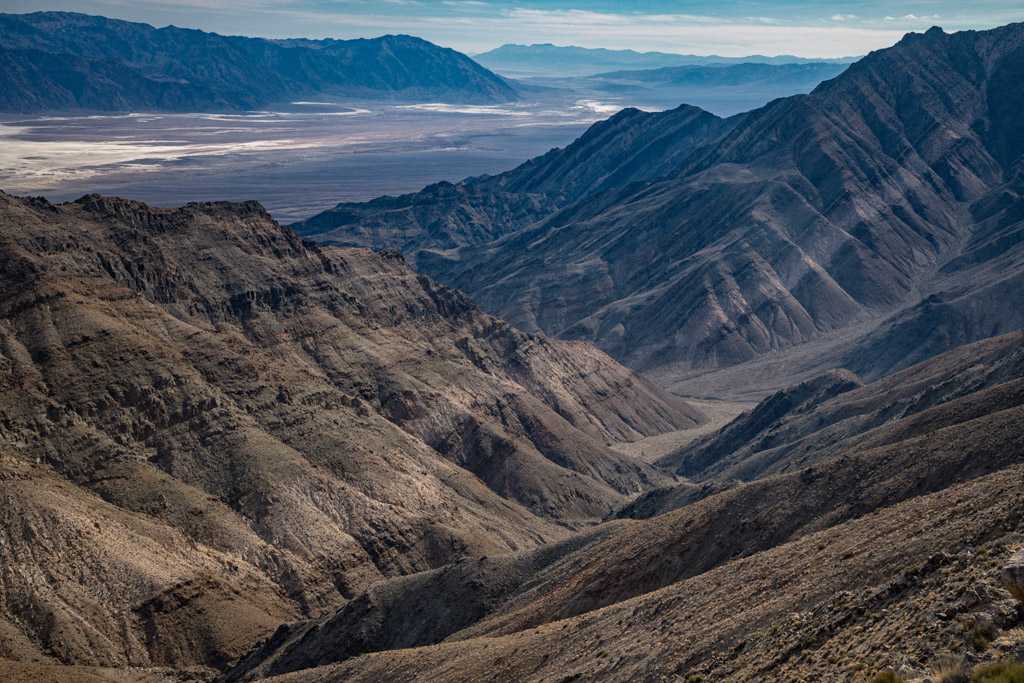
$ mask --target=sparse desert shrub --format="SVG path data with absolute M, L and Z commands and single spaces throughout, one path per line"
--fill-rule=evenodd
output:
M 1024 663 L 1012 661 L 1003 661 L 979 667 L 975 669 L 971 678 L 972 683 L 1024 683 Z
M 938 664 L 934 671 L 933 680 L 937 683 L 970 683 L 970 678 L 964 668 L 963 662 L 950 656 L 939 660 Z
M 991 624 L 985 623 L 980 623 L 971 628 L 967 635 L 967 640 L 971 647 L 980 652 L 985 651 L 997 635 L 995 627 Z
M 904 679 L 900 678 L 894 671 L 884 671 L 879 673 L 873 678 L 872 678 L 870 683 L 904 683 Z
M 966 672 L 961 669 L 939 672 L 932 679 L 938 683 L 970 683 L 970 679 Z

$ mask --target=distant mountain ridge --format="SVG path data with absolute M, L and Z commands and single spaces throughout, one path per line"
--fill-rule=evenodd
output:
M 779 98 L 809 93 L 822 82 L 836 77 L 848 68 L 846 64 L 827 62 L 813 62 L 773 64 L 743 62 L 736 64 L 687 65 L 635 70 L 612 71 L 584 77 L 550 78 L 541 81 L 547 85 L 590 88 L 610 100 L 635 102 L 639 108 L 655 111 L 672 108 L 682 102 L 705 109 L 720 116 L 729 116 L 753 110 Z
M 383 197 L 363 203 L 342 203 L 294 226 L 301 235 L 340 246 L 358 246 L 414 252 L 421 249 L 449 249 L 482 245 L 505 236 L 542 217 L 552 215 L 588 195 L 611 191 L 634 183 L 650 181 L 669 173 L 696 148 L 719 137 L 732 124 L 701 109 L 684 105 L 672 110 L 653 114 L 629 107 L 606 120 L 594 124 L 578 139 L 564 149 L 554 149 L 506 173 L 469 179 L 459 184 L 443 182 L 432 185 L 419 192 L 395 197 Z
M 608 71 L 631 69 L 648 69 L 689 65 L 756 63 L 764 64 L 829 63 L 847 64 L 856 61 L 857 57 L 845 57 L 829 59 L 804 58 L 791 55 L 768 56 L 754 55 L 740 57 L 706 56 L 660 52 L 640 52 L 632 50 L 615 50 L 603 48 L 586 48 L 575 46 L 561 46 L 548 43 L 527 45 L 517 44 L 506 44 L 492 50 L 472 56 L 480 63 L 493 70 L 518 76 L 535 75 L 592 75 Z
M 593 78 L 637 81 L 646 83 L 707 86 L 733 86 L 762 81 L 782 83 L 793 82 L 814 86 L 823 81 L 837 76 L 848 68 L 846 64 L 831 62 L 813 62 L 774 64 L 750 62 L 743 62 L 735 64 L 691 65 L 636 70 L 616 71 L 597 74 Z
M 506 81 L 460 53 L 411 36 L 395 35 L 353 40 L 273 40 L 222 35 L 170 26 L 158 28 L 145 24 L 67 12 L 0 14 L 0 110 L 22 112 L 57 110 L 243 110 L 311 96 L 417 99 L 466 102 L 498 102 L 518 99 L 517 91 Z

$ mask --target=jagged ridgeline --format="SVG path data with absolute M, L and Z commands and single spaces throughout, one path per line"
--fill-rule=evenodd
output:
M 724 119 L 688 106 L 653 114 L 630 109 L 595 125 L 575 142 L 500 175 L 429 187 L 417 194 L 339 206 L 296 226 L 301 234 L 330 243 L 386 246 L 404 251 L 420 270 L 467 292 L 487 310 L 524 329 L 593 342 L 629 366 L 673 379 L 678 390 L 698 395 L 711 386 L 707 373 L 775 354 L 791 354 L 770 368 L 735 373 L 714 384 L 719 393 L 756 389 L 758 396 L 785 384 L 793 373 L 844 366 L 873 379 L 961 344 L 1024 326 L 1024 244 L 1022 240 L 1024 123 L 1024 23 L 986 31 L 911 33 L 894 47 L 872 53 L 808 94 L 779 99 L 757 110 Z M 840 337 L 826 352 L 808 342 Z

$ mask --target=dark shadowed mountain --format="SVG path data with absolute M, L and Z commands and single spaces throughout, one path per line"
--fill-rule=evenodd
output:
M 601 519 L 643 489 L 671 484 L 675 477 L 617 453 L 608 445 L 698 424 L 701 413 L 657 390 L 589 345 L 530 336 L 480 312 L 465 296 L 411 271 L 399 255 L 320 247 L 275 224 L 257 204 L 192 204 L 171 211 L 93 195 L 63 206 L 0 194 L 0 550 L 0 657 L 102 666 L 224 666 L 287 621 L 332 610 L 379 579 L 439 567 L 461 557 L 479 557 L 534 548 Z
M 826 61 L 840 64 L 855 61 L 854 57 L 824 60 L 814 60 L 788 55 L 771 57 L 756 55 L 741 57 L 704 56 L 657 52 L 639 52 L 632 50 L 616 50 L 545 44 L 520 45 L 516 44 L 506 44 L 484 53 L 474 55 L 474 60 L 499 73 L 512 76 L 574 76 L 591 75 L 609 71 L 629 69 L 635 70 L 694 65 L 754 63 L 767 64 L 793 64 Z
M 0 110 L 23 112 L 54 110 L 160 110 L 177 111 L 246 110 L 272 103 L 311 97 L 409 98 L 465 102 L 509 101 L 518 98 L 514 89 L 505 81 L 462 54 L 411 36 L 400 35 L 358 40 L 273 40 L 228 36 L 170 26 L 165 28 L 73 13 L 0 14 Z
M 416 256 L 418 267 L 461 289 L 523 329 L 592 341 L 633 368 L 671 370 L 684 377 L 782 352 L 848 329 L 875 328 L 866 336 L 855 336 L 838 353 L 839 364 L 871 379 L 962 343 L 1024 326 L 1024 244 L 1021 240 L 1022 78 L 1024 71 L 1024 23 L 989 31 L 910 34 L 892 48 L 873 53 L 805 96 L 783 98 L 755 111 L 725 119 L 685 109 L 653 115 L 627 111 L 593 129 L 578 142 L 496 178 L 470 180 L 460 187 L 538 190 L 557 210 L 536 212 L 534 222 L 502 220 L 503 213 L 470 219 L 468 232 L 480 224 L 504 234 L 479 244 L 448 239 L 450 218 L 468 206 L 433 213 L 421 196 L 400 199 L 428 220 L 396 234 L 392 227 L 412 223 L 372 204 L 348 208 L 323 236 L 332 241 L 380 239 Z M 696 123 L 659 133 L 683 116 Z M 488 202 L 477 196 L 471 204 L 482 215 Z M 321 229 L 299 226 L 309 236 Z

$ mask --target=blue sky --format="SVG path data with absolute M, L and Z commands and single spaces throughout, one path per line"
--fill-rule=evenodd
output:
M 172 24 L 226 33 L 275 37 L 299 36 L 348 38 L 407 32 L 473 54 L 507 42 L 528 43 L 535 42 L 734 56 L 750 54 L 794 54 L 812 57 L 855 55 L 893 44 L 905 33 L 939 25 L 948 31 L 991 27 L 1024 19 L 1024 0 L 909 0 L 884 2 L 880 0 L 740 0 L 733 2 L 669 0 L 343 0 L 55 0 L 46 3 L 25 0 L 0 0 L 1 11 L 21 12 L 48 9 L 74 10 L 163 25 Z

